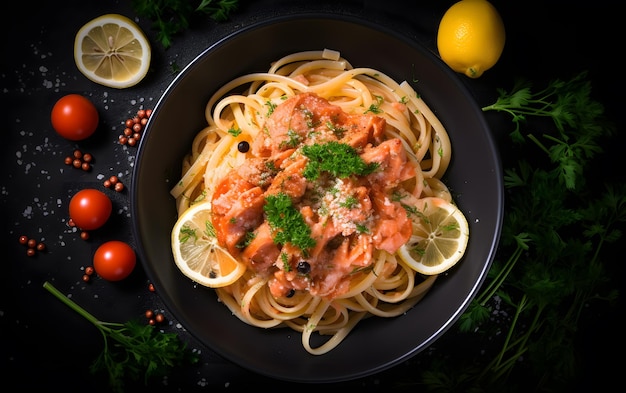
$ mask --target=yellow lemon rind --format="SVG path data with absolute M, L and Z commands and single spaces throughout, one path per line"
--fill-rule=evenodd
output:
M 482 76 L 484 72 L 494 67 L 499 60 L 503 52 L 506 39 L 506 33 L 503 20 L 497 9 L 488 0 L 461 0 L 452 5 L 444 14 L 440 21 L 437 33 L 437 49 L 442 60 L 453 70 L 474 79 Z

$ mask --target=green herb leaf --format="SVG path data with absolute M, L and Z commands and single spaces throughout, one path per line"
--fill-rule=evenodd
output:
M 352 146 L 342 143 L 332 141 L 324 144 L 320 144 L 306 145 L 302 147 L 302 153 L 310 159 L 303 172 L 304 177 L 310 180 L 316 180 L 319 176 L 321 172 L 327 172 L 336 177 L 345 178 L 354 175 L 367 175 L 372 173 L 379 167 L 379 163 L 366 163 Z
M 290 243 L 302 250 L 306 257 L 309 249 L 315 246 L 316 242 L 311 237 L 311 230 L 305 221 L 301 213 L 294 207 L 290 197 L 284 193 L 266 196 L 266 202 L 264 209 L 269 224 L 273 231 L 275 243 L 284 245 Z
M 504 178 L 507 205 L 498 251 L 485 283 L 458 323 L 460 339 L 482 354 L 469 360 L 443 355 L 434 359 L 430 368 L 422 372 L 422 382 L 432 391 L 500 391 L 515 392 L 538 391 L 560 391 L 565 386 L 574 386 L 576 378 L 587 370 L 577 370 L 581 339 L 578 335 L 580 325 L 597 317 L 591 307 L 600 302 L 611 311 L 618 290 L 611 285 L 608 264 L 615 259 L 606 246 L 619 240 L 626 217 L 626 185 L 619 180 L 598 177 L 603 168 L 601 144 L 614 134 L 614 127 L 603 117 L 603 107 L 591 98 L 590 84 L 584 72 L 567 81 L 553 80 L 546 88 L 535 91 L 529 83 L 517 81 L 511 93 L 499 88 L 496 103 L 484 107 L 483 111 L 498 111 L 510 115 L 514 125 Z
M 198 0 L 131 0 L 131 6 L 138 15 L 152 20 L 152 28 L 157 31 L 157 39 L 166 49 L 171 46 L 173 37 L 189 28 L 194 17 L 202 15 L 207 16 L 217 22 L 222 22 L 228 19 L 231 13 L 237 9 L 239 0 L 203 0 L 198 4 Z
M 140 323 L 134 320 L 121 323 L 102 322 L 59 291 L 50 282 L 44 282 L 43 287 L 68 306 L 86 319 L 99 329 L 104 338 L 104 346 L 103 350 L 91 366 L 91 371 L 95 373 L 104 370 L 108 373 L 108 378 L 111 389 L 117 393 L 123 393 L 126 381 L 142 381 L 147 385 L 151 377 L 166 376 L 175 367 L 196 363 L 199 359 L 198 355 L 187 350 L 187 346 L 173 333 L 159 333 L 154 326 Z

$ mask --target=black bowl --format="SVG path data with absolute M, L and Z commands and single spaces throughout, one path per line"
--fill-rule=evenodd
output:
M 289 15 L 247 27 L 217 42 L 198 56 L 180 73 L 155 106 L 139 147 L 131 188 L 133 227 L 141 262 L 166 305 L 175 317 L 195 338 L 223 357 L 243 367 L 261 374 L 283 380 L 301 382 L 339 382 L 366 376 L 390 368 L 424 350 L 449 329 L 465 310 L 481 285 L 493 259 L 498 243 L 503 212 L 503 186 L 500 160 L 491 133 L 479 107 L 459 79 L 439 58 L 416 42 L 390 30 L 353 17 L 318 14 Z M 310 355 L 302 346 L 300 334 L 288 329 L 267 330 L 246 325 L 234 316 L 224 304 L 219 303 L 214 291 L 196 284 L 182 274 L 175 265 L 170 248 L 170 232 L 177 218 L 174 200 L 168 191 L 179 179 L 182 158 L 190 148 L 193 137 L 205 125 L 204 110 L 210 95 L 226 82 L 249 72 L 267 70 L 271 62 L 289 53 L 327 48 L 337 50 L 356 67 L 375 67 L 398 81 L 408 80 L 441 119 L 449 133 L 454 151 L 451 165 L 444 180 L 449 186 L 457 203 L 468 218 L 470 229 L 470 240 L 463 260 L 439 279 L 422 301 L 404 315 L 396 318 L 370 318 L 361 322 L 337 348 L 322 356 Z

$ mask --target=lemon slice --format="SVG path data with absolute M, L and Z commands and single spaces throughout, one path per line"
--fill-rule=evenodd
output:
M 428 197 L 419 200 L 415 213 L 410 215 L 413 220 L 413 233 L 409 241 L 398 250 L 397 254 L 406 264 L 419 273 L 426 275 L 433 275 L 442 273 L 452 267 L 461 259 L 465 252 L 469 238 L 469 226 L 466 218 L 460 210 L 453 204 L 441 198 L 435 197 Z
M 117 14 L 106 14 L 87 22 L 76 34 L 74 46 L 74 58 L 79 71 L 92 81 L 105 86 L 116 88 L 127 88 L 135 85 L 143 79 L 148 71 L 151 59 L 151 50 L 149 42 L 144 33 L 138 25 L 127 17 Z
M 211 202 L 204 202 L 193 205 L 182 213 L 174 225 L 171 235 L 171 245 L 175 262 L 183 274 L 194 281 L 205 286 L 215 288 L 230 285 L 239 279 L 247 271 L 244 263 L 238 261 L 230 255 L 230 253 L 219 245 L 211 221 Z

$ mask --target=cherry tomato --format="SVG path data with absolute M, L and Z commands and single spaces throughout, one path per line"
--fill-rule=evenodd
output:
M 109 281 L 119 281 L 129 276 L 136 266 L 136 255 L 132 247 L 123 241 L 113 240 L 104 243 L 98 247 L 93 258 L 93 266 L 97 274 L 101 277 Z
M 94 230 L 99 228 L 105 224 L 111 215 L 112 209 L 112 204 L 111 200 L 107 195 L 100 191 L 95 189 L 84 189 L 77 192 L 71 199 L 69 205 L 69 215 L 76 226 L 83 230 Z
M 59 99 L 55 104 L 51 113 L 51 119 L 52 125 L 56 132 L 63 137 L 70 140 L 76 141 L 85 139 L 93 134 L 97 128 L 99 121 L 99 115 L 97 110 L 93 103 L 88 99 L 78 94 L 69 94 Z

